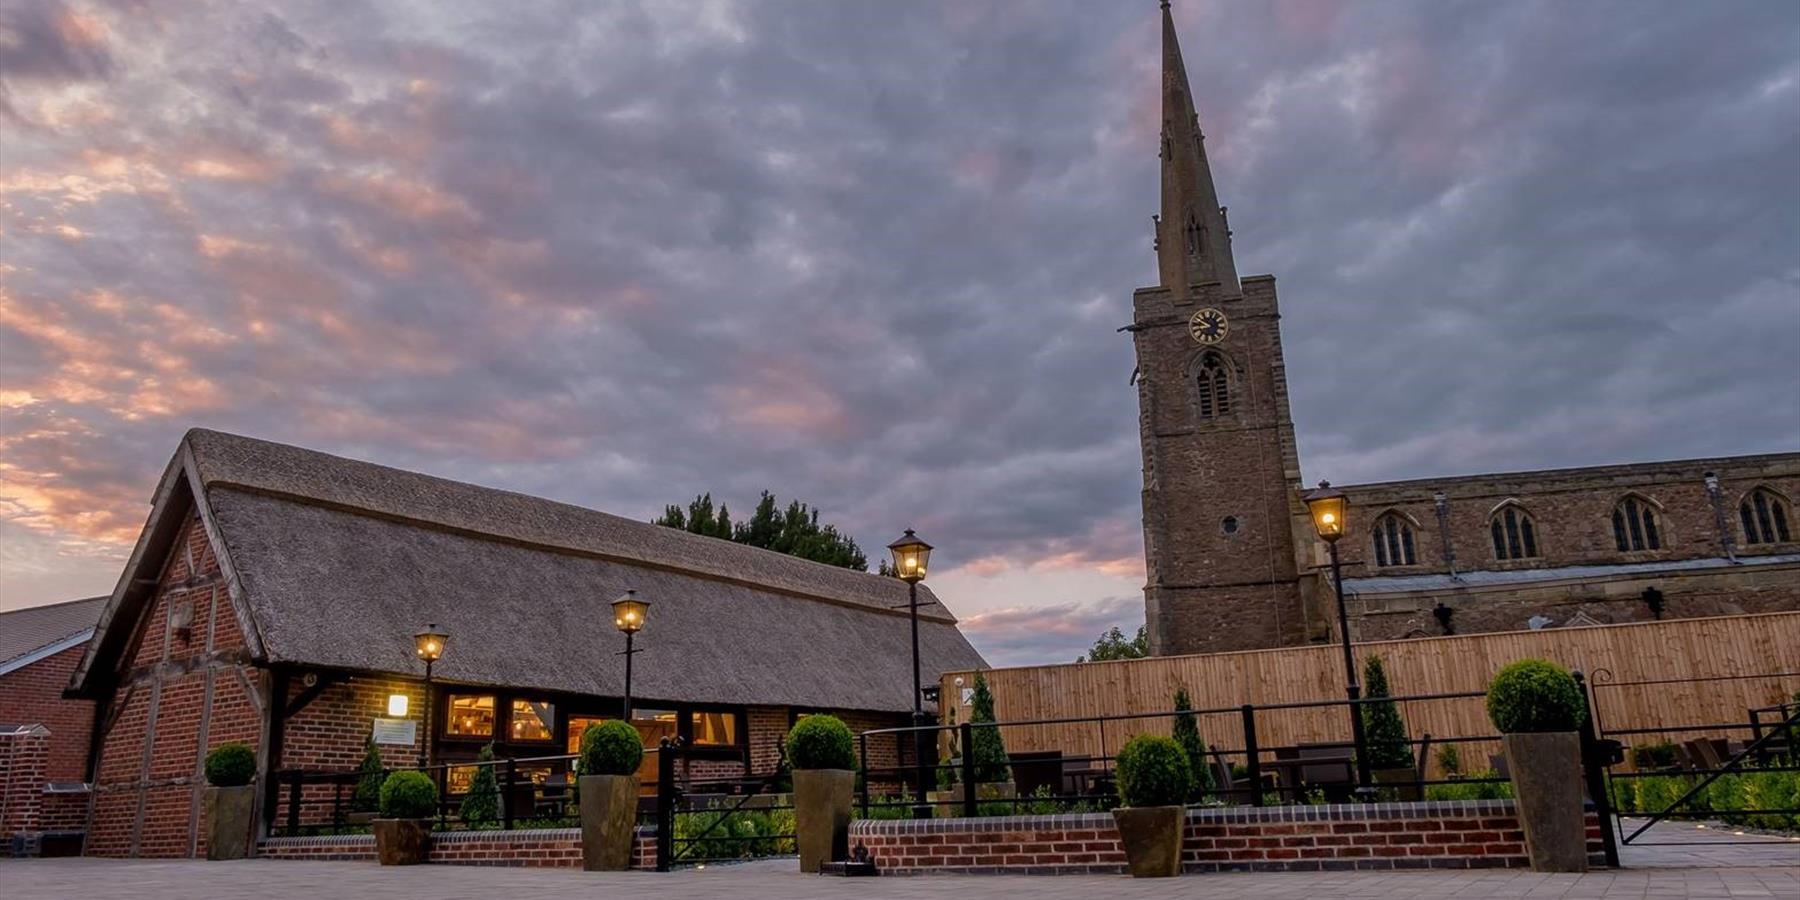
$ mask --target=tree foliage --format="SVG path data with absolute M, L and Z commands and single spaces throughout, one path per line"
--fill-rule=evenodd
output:
M 799 500 L 790 501 L 784 508 L 770 491 L 763 491 L 751 517 L 733 524 L 727 506 L 721 502 L 716 510 L 710 493 L 698 496 L 685 507 L 671 505 L 652 523 L 712 537 L 725 539 L 831 565 L 862 571 L 867 571 L 867 557 L 855 541 L 832 525 L 820 523 L 818 510 Z
M 470 827 L 477 828 L 497 822 L 500 817 L 498 784 L 494 765 L 480 765 L 475 768 L 475 772 L 459 809 L 460 818 Z M 494 758 L 494 745 L 490 743 L 482 748 L 477 757 L 478 762 L 491 762 Z
M 379 750 L 372 733 L 365 739 L 365 752 L 358 769 L 359 777 L 352 797 L 351 806 L 352 811 L 373 813 L 378 809 L 381 786 L 386 774 Z
M 1133 637 L 1128 639 L 1116 625 L 1100 636 L 1086 655 L 1077 658 L 1076 662 L 1092 662 L 1112 660 L 1143 658 L 1149 656 L 1146 626 L 1140 626 Z
M 974 727 L 972 731 L 968 751 L 972 757 L 976 781 L 982 783 L 1010 781 L 1009 760 L 999 727 Z M 994 699 L 983 674 L 977 671 L 974 685 L 970 723 L 976 725 L 995 722 Z
M 1200 802 L 1213 790 L 1212 768 L 1208 763 L 1207 749 L 1199 733 L 1196 717 L 1192 711 L 1192 701 L 1185 688 L 1179 688 L 1174 699 L 1174 707 L 1177 712 L 1173 726 L 1173 738 L 1187 754 L 1193 774 L 1193 789 L 1187 802 Z
M 1392 700 L 1384 665 L 1379 656 L 1371 656 L 1365 664 L 1364 677 L 1365 687 L 1364 696 L 1378 702 L 1364 704 L 1361 708 L 1370 767 L 1376 769 L 1413 768 L 1414 759 L 1409 736 L 1397 706 Z

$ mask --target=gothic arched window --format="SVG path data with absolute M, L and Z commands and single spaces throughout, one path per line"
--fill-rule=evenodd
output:
M 1230 376 L 1229 366 L 1223 356 L 1213 351 L 1207 351 L 1200 359 L 1194 375 L 1197 394 L 1197 411 L 1200 419 L 1211 419 L 1231 414 Z
M 1377 567 L 1412 565 L 1416 564 L 1414 531 L 1409 520 L 1395 512 L 1390 512 L 1377 519 L 1372 532 L 1372 537 Z
M 1661 549 L 1660 526 L 1657 507 L 1649 501 L 1635 495 L 1629 495 L 1617 504 L 1612 515 L 1612 524 L 1617 550 L 1623 552 Z
M 1495 558 L 1502 561 L 1535 558 L 1538 554 L 1535 524 L 1529 514 L 1516 503 L 1507 503 L 1495 511 L 1491 519 L 1490 528 Z
M 1783 498 L 1767 488 L 1757 488 L 1741 502 L 1739 512 L 1746 544 L 1785 543 L 1792 540 L 1789 525 L 1789 511 Z
M 1190 213 L 1185 230 L 1186 248 L 1189 255 L 1200 255 L 1203 251 L 1206 235 L 1206 229 L 1194 214 Z

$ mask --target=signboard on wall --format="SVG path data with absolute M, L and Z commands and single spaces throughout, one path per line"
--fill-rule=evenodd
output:
M 372 732 L 375 743 L 382 744 L 413 745 L 416 739 L 417 724 L 414 720 L 382 717 L 375 717 Z

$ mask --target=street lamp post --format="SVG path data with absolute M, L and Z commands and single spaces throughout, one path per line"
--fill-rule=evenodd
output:
M 1328 481 L 1321 481 L 1318 489 L 1305 496 L 1318 536 L 1328 544 L 1339 626 L 1351 726 L 1358 786 L 1355 792 L 1365 799 L 1372 793 L 1370 772 L 1361 704 L 1361 691 L 1348 626 L 1338 542 L 1345 532 L 1348 501 L 1342 492 L 1331 488 Z
M 919 609 L 917 585 L 925 577 L 932 546 L 921 539 L 909 527 L 902 537 L 889 545 L 896 576 L 908 583 L 911 629 L 913 690 L 912 694 L 915 747 L 915 801 L 913 815 L 915 819 L 932 818 L 933 812 L 927 798 L 929 770 L 926 760 L 927 745 L 926 718 L 923 708 L 919 635 Z
M 417 656 L 425 662 L 424 705 L 422 716 L 422 732 L 418 757 L 418 766 L 422 771 L 429 766 L 430 758 L 433 699 L 432 688 L 432 665 L 442 656 L 448 636 L 435 623 L 431 623 L 414 635 Z
M 636 651 L 633 646 L 633 637 L 646 623 L 649 602 L 638 598 L 633 590 L 628 590 L 611 604 L 615 617 L 615 626 L 626 637 L 624 690 L 622 719 L 630 724 L 632 709 L 632 658 Z

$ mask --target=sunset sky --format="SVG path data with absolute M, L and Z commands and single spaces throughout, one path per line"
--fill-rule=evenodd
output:
M 208 426 L 646 518 L 703 490 L 747 513 L 761 488 L 810 501 L 874 553 L 909 525 L 940 547 L 932 583 L 994 664 L 1073 659 L 1104 626 L 1142 623 L 1137 415 L 1127 323 L 1132 289 L 1155 280 L 1149 217 L 1157 210 L 1158 20 L 1155 2 L 781 2 L 102 3 L 0 0 L 0 609 L 110 592 L 161 471 L 186 428 Z M 1176 2 L 1176 19 L 1242 273 L 1278 276 L 1292 405 L 1306 478 L 1340 482 L 1800 449 L 1800 7 L 1791 2 Z

